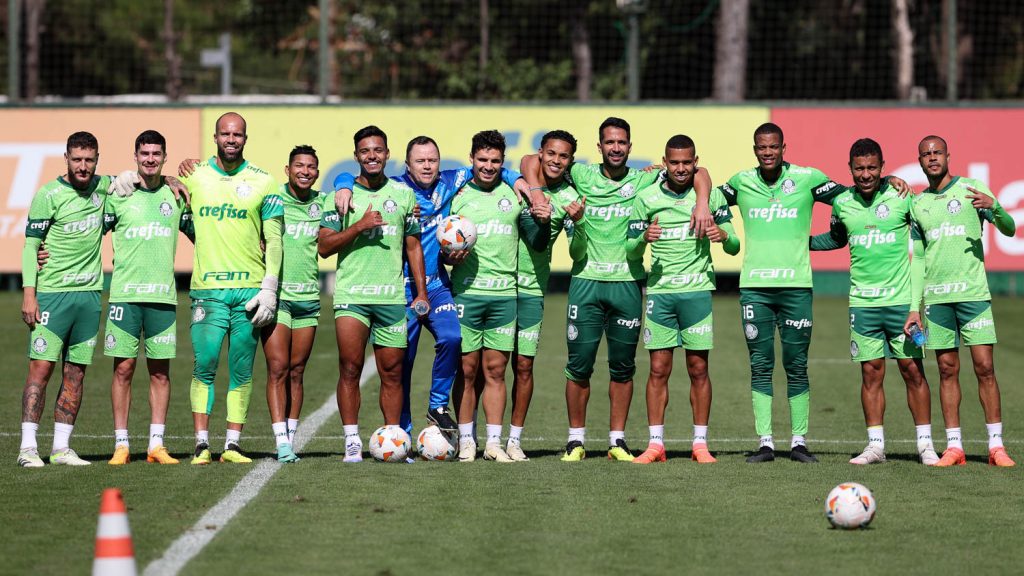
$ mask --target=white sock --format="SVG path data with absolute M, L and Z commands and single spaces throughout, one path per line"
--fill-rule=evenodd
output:
M 241 430 L 226 429 L 226 435 L 224 449 L 227 450 L 230 444 L 239 444 L 240 442 Z
M 487 444 L 496 443 L 500 444 L 501 440 L 502 428 L 503 428 L 502 424 L 493 425 L 491 424 L 486 424 Z
M 54 435 L 52 447 L 52 451 L 55 452 L 69 448 L 69 440 L 75 425 L 70 424 L 56 423 L 54 425 Z
M 196 445 L 205 444 L 209 445 L 209 434 L 208 430 L 199 430 L 195 432 L 196 441 Z
M 275 439 L 275 445 L 279 447 L 284 444 L 289 444 L 287 425 L 287 422 L 274 422 L 272 425 L 272 429 Z
M 701 444 L 706 445 L 707 441 L 708 425 L 693 425 L 693 447 Z
M 151 451 L 163 446 L 163 439 L 165 432 L 166 424 L 150 424 L 149 429 L 149 445 L 148 450 Z
M 473 422 L 463 423 L 458 424 L 460 440 L 463 439 L 471 440 L 475 442 L 476 437 L 475 426 Z
M 354 441 L 358 441 L 361 445 L 361 439 L 359 436 L 359 428 L 357 424 L 351 425 L 343 425 L 343 431 L 345 438 L 345 442 L 347 445 L 354 435 Z
M 509 443 L 520 444 L 521 442 L 521 435 L 524 428 L 519 426 L 510 425 L 510 430 L 508 439 Z
M 613 447 L 617 445 L 617 440 L 622 439 L 624 442 L 625 436 L 625 431 L 609 431 L 609 446 Z
M 759 436 L 759 447 L 767 447 L 773 450 L 776 448 L 774 444 L 772 435 Z
M 294 443 L 294 437 L 299 423 L 299 419 L 287 418 L 287 427 L 288 433 L 289 443 Z
M 114 429 L 115 441 L 115 449 L 122 446 L 129 447 L 129 438 L 127 429 Z
M 664 446 L 664 425 L 649 425 L 649 443 Z
M 876 426 L 871 426 L 867 427 L 868 442 L 868 446 L 876 446 L 884 452 L 885 445 L 884 436 L 884 428 L 881 424 Z
M 958 427 L 954 428 L 946 428 L 947 444 L 947 449 L 954 448 L 963 449 L 962 440 L 961 428 Z
M 928 449 L 933 449 L 932 432 L 931 424 L 915 425 L 917 447 L 919 452 Z
M 804 436 L 800 435 L 793 435 L 791 442 L 791 448 L 795 448 L 797 446 L 802 446 L 800 445 L 806 446 L 806 440 Z
M 1003 447 L 1002 434 L 1002 425 L 1001 421 L 996 423 L 986 424 L 988 435 L 988 444 L 989 450 L 996 448 Z
M 36 434 L 38 430 L 39 426 L 37 423 L 29 422 L 21 422 L 22 437 L 20 450 L 24 450 L 33 448 L 37 448 Z
M 586 429 L 585 427 L 575 428 L 568 428 L 568 442 L 579 441 L 581 444 L 585 442 L 585 435 Z

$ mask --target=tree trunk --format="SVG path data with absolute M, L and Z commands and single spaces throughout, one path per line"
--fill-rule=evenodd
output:
M 489 0 L 479 0 L 479 33 L 480 37 L 479 60 L 479 77 L 477 89 L 477 97 L 481 98 L 486 85 L 486 75 L 489 56 Z
M 45 0 L 26 0 L 24 5 L 26 24 L 25 44 L 26 48 L 25 61 L 25 73 L 26 77 L 25 98 L 27 102 L 34 102 L 39 94 L 40 48 L 41 21 L 45 6 Z
M 738 102 L 745 99 L 745 90 L 749 19 L 749 0 L 722 0 L 716 29 L 717 35 L 716 39 L 713 96 L 715 100 L 723 102 Z
M 586 0 L 578 0 L 571 5 L 569 19 L 574 65 L 576 76 L 576 90 L 578 102 L 589 102 L 591 95 L 592 73 L 592 54 L 585 19 L 587 4 Z
M 909 22 L 909 0 L 893 0 L 891 5 L 892 11 L 891 17 L 894 42 L 894 48 L 893 52 L 897 99 L 905 101 L 910 99 L 914 73 L 913 52 L 913 31 Z
M 174 27 L 174 0 L 164 0 L 164 23 L 163 34 L 165 45 L 164 55 L 167 68 L 165 91 L 169 101 L 177 101 L 181 99 L 182 93 L 181 68 L 181 60 L 176 51 L 176 37 Z

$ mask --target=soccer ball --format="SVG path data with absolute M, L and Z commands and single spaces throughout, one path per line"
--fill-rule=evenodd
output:
M 421 458 L 425 460 L 430 460 L 443 461 L 450 460 L 456 455 L 456 450 L 447 437 L 437 426 L 430 426 L 423 429 L 420 433 L 417 440 L 417 450 Z
M 476 226 L 468 219 L 460 215 L 450 215 L 441 221 L 436 230 L 436 236 L 443 253 L 448 254 L 454 251 L 471 249 L 477 240 Z
M 876 510 L 876 502 L 869 489 L 858 483 L 849 482 L 840 484 L 831 490 L 825 502 L 825 514 L 830 523 L 836 528 L 849 530 L 867 527 L 875 516 Z
M 385 425 L 374 431 L 370 437 L 369 452 L 375 460 L 383 462 L 405 462 L 411 445 L 410 436 L 398 425 Z

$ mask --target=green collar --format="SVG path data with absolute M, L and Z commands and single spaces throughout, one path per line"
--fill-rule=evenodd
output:
M 237 174 L 241 171 L 248 166 L 248 161 L 244 160 L 234 171 L 228 172 L 222 169 L 217 162 L 217 157 L 213 155 L 208 162 L 208 163 L 214 170 L 223 175 L 229 176 L 233 176 Z

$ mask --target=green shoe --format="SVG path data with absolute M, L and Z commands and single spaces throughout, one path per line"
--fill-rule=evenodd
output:
M 561 457 L 561 461 L 566 462 L 577 462 L 581 461 L 587 456 L 582 442 L 574 440 L 569 442 L 566 447 L 565 454 Z
M 220 463 L 226 463 L 247 464 L 253 461 L 242 453 L 239 444 L 232 443 L 227 445 L 227 449 L 220 455 Z
M 300 459 L 293 451 L 292 445 L 288 443 L 277 446 L 277 460 L 281 463 L 294 463 L 300 461 Z
M 616 440 L 616 445 L 609 447 L 608 454 L 608 459 L 612 460 L 628 462 L 632 462 L 634 458 L 624 440 L 620 438 Z
M 193 465 L 207 465 L 211 463 L 212 457 L 208 444 L 204 443 L 196 445 L 194 456 L 190 463 Z

